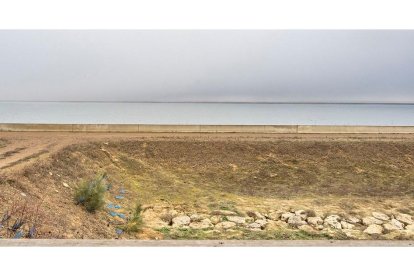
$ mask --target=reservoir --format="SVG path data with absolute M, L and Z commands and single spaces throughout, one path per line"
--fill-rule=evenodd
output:
M 131 103 L 89 102 L 0 102 L 0 123 L 12 123 L 93 124 L 184 124 L 229 125 L 367 125 L 390 126 L 414 126 L 414 104 L 314 104 L 244 103 Z

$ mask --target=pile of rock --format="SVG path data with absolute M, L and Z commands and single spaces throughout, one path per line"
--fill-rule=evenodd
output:
M 174 228 L 186 228 L 206 230 L 209 229 L 226 230 L 238 227 L 256 231 L 266 230 L 269 225 L 280 227 L 284 227 L 295 228 L 309 232 L 316 231 L 342 231 L 348 236 L 354 238 L 362 238 L 366 235 L 377 235 L 386 234 L 395 231 L 399 231 L 406 234 L 414 235 L 414 221 L 412 216 L 400 213 L 392 215 L 388 215 L 381 212 L 372 212 L 371 216 L 367 216 L 361 218 L 354 216 L 331 214 L 325 216 L 317 214 L 311 210 L 292 210 L 288 212 L 283 212 L 271 211 L 267 214 L 263 214 L 257 211 L 249 211 L 245 215 L 241 215 L 233 211 L 225 210 L 216 210 L 208 214 L 184 214 L 173 211 L 169 225 Z
M 372 216 L 364 217 L 361 222 L 367 227 L 364 232 L 371 235 L 375 234 L 379 235 L 385 232 L 389 232 L 398 230 L 402 231 L 403 230 L 407 230 L 404 232 L 410 234 L 410 232 L 414 232 L 414 222 L 411 215 L 405 214 L 398 214 L 389 216 L 383 213 L 377 212 L 372 212 Z

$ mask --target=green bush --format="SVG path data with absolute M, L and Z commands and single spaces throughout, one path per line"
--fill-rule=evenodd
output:
M 76 203 L 85 206 L 86 210 L 90 212 L 94 212 L 99 209 L 103 207 L 104 203 L 104 196 L 107 189 L 103 182 L 106 176 L 105 174 L 98 176 L 91 180 L 83 182 L 76 188 L 75 195 L 75 199 Z
M 130 218 L 126 224 L 121 229 L 128 233 L 137 232 L 141 231 L 143 224 L 142 215 L 141 217 L 142 209 L 141 204 L 137 203 Z

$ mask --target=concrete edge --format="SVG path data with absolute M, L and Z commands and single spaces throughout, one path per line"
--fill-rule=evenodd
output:
M 91 240 L 39 239 L 23 239 L 19 240 L 13 239 L 2 239 L 0 242 L 0 247 L 414 247 L 414 240 L 329 240 Z
M 0 123 L 0 132 L 23 132 L 27 131 L 48 132 L 109 132 L 142 133 L 163 133 L 161 132 L 169 133 L 173 132 L 178 133 L 269 133 L 302 134 L 395 134 L 410 134 L 414 133 L 414 126 L 341 126 L 307 125 L 173 125 L 151 124 L 30 124 Z

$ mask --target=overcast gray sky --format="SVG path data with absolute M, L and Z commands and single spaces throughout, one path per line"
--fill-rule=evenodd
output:
M 0 35 L 0 100 L 73 101 L 158 101 L 303 102 L 414 102 L 414 31 L 227 31 L 27 31 L 1 30 Z

